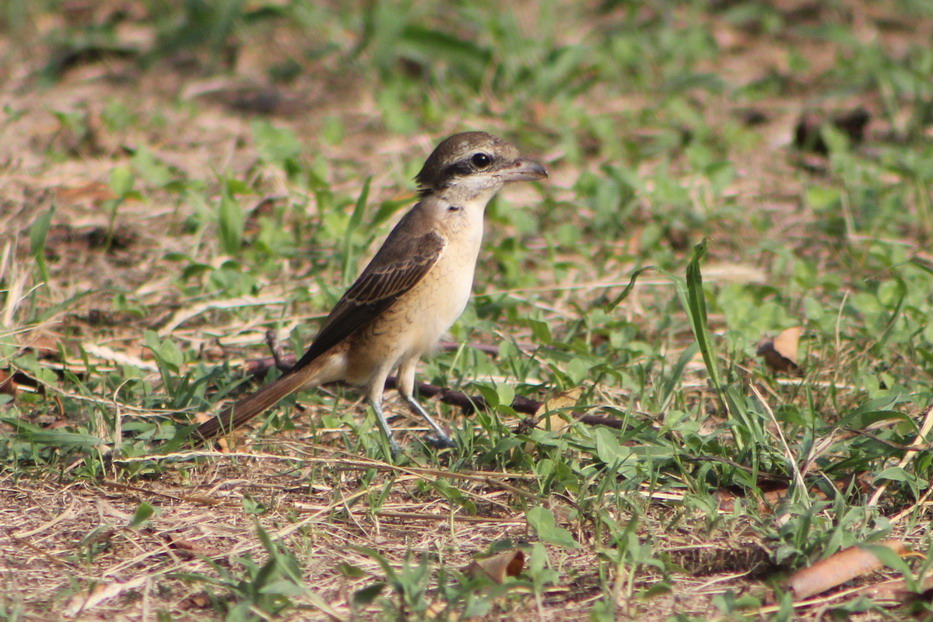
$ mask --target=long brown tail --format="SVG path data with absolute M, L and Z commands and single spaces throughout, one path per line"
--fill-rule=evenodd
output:
M 198 442 L 204 442 L 222 434 L 230 432 L 274 405 L 287 396 L 306 386 L 313 385 L 313 373 L 309 374 L 308 366 L 289 371 L 272 383 L 241 399 L 215 417 L 199 425 L 192 434 L 191 438 Z

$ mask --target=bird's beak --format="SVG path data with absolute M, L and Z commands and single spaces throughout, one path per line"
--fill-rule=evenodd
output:
M 534 181 L 546 178 L 548 174 L 545 168 L 539 163 L 529 159 L 519 158 L 510 165 L 500 170 L 499 175 L 502 180 L 506 182 L 521 181 Z

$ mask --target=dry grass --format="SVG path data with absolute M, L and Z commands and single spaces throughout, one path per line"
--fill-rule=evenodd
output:
M 613 491 L 595 519 L 571 491 L 541 496 L 534 472 L 419 455 L 401 466 L 360 457 L 345 425 L 329 429 L 319 422 L 339 410 L 364 416 L 351 398 L 334 402 L 330 389 L 293 412 L 294 429 L 273 431 L 232 451 L 133 456 L 92 477 L 79 460 L 9 462 L 0 475 L 3 577 L 0 611 L 12 619 L 41 620 L 66 615 L 88 620 L 220 618 L 203 576 L 245 576 L 240 558 L 267 559 L 259 527 L 299 560 L 307 592 L 294 596 L 284 619 L 370 619 L 385 615 L 378 602 L 353 609 L 352 595 L 386 573 L 369 548 L 397 569 L 417 564 L 420 555 L 452 573 L 505 539 L 524 547 L 538 540 L 524 513 L 537 505 L 547 506 L 582 546 L 576 549 L 547 546 L 548 560 L 560 579 L 535 592 L 527 582 L 494 602 L 487 619 L 586 619 L 609 585 L 621 619 L 663 620 L 678 615 L 706 619 L 722 615 L 713 599 L 727 593 L 771 599 L 766 582 L 776 577 L 773 544 L 761 536 L 768 514 L 722 518 L 691 496 L 693 483 L 666 472 L 664 490 Z M 152 187 L 121 204 L 111 232 L 109 175 L 144 145 L 180 179 L 212 182 L 213 173 L 227 172 L 263 192 L 245 199 L 247 238 L 261 232 L 265 208 L 289 203 L 296 191 L 281 169 L 258 160 L 251 127 L 256 105 L 271 105 L 271 118 L 307 143 L 307 161 L 327 161 L 331 193 L 354 198 L 365 176 L 372 175 L 373 205 L 410 193 L 409 166 L 420 161 L 438 137 L 467 127 L 538 135 L 544 145 L 562 132 L 544 129 L 558 117 L 557 105 L 544 99 L 528 113 L 528 128 L 510 128 L 495 111 L 508 108 L 505 94 L 486 93 L 487 112 L 451 114 L 406 135 L 387 131 L 369 68 L 345 75 L 325 60 L 310 63 L 296 80 L 269 92 L 267 69 L 305 44 L 300 33 L 287 29 L 265 48 L 261 31 L 243 46 L 233 72 L 191 75 L 180 57 L 145 68 L 120 57 L 77 63 L 41 89 L 34 73 L 53 52 L 45 45 L 28 52 L 10 32 L 0 33 L 0 56 L 11 70 L 0 81 L 0 103 L 17 112 L 0 125 L 0 282 L 7 291 L 0 337 L 9 350 L 4 368 L 30 350 L 57 381 L 21 386 L 16 405 L 29 422 L 51 429 L 84 425 L 112 443 L 121 439 L 102 412 L 125 425 L 167 415 L 124 398 L 121 383 L 111 383 L 112 394 L 88 394 L 80 383 L 125 373 L 130 367 L 158 390 L 161 381 L 141 335 L 149 328 L 209 365 L 263 354 L 263 333 L 272 324 L 283 337 L 321 316 L 320 303 L 341 277 L 318 274 L 331 249 L 314 248 L 307 256 L 275 258 L 275 268 L 256 274 L 258 295 L 189 297 L 177 276 L 183 266 L 171 253 L 217 268 L 226 260 L 212 236 L 184 229 L 199 211 L 174 191 Z M 787 147 L 804 102 L 823 93 L 815 82 L 837 59 L 834 44 L 802 38 L 795 51 L 811 61 L 789 92 L 761 101 L 760 142 L 732 146 L 738 175 L 715 201 L 750 207 L 771 219 L 771 234 L 830 274 L 841 262 L 814 223 L 822 218 L 802 198 L 812 180 L 800 174 L 801 162 L 774 155 Z M 583 310 L 615 296 L 627 282 L 656 208 L 644 198 L 632 218 L 630 236 L 585 252 L 586 244 L 562 251 L 534 234 L 515 252 L 535 255 L 519 267 L 534 274 L 536 286 L 500 287 L 498 275 L 481 270 L 477 289 L 547 323 L 558 338 L 586 319 Z M 785 39 L 745 31 L 709 17 L 722 57 L 701 67 L 733 83 L 772 72 L 793 73 Z M 673 296 L 667 281 L 645 279 L 617 312 L 672 362 L 693 340 L 682 314 L 666 327 L 657 316 L 658 301 Z M 608 147 L 588 153 L 583 129 L 577 160 L 565 146 L 544 147 L 540 156 L 554 165 L 546 198 L 582 230 L 592 213 L 573 187 L 582 171 L 600 172 Z M 750 223 L 714 223 L 702 232 L 718 242 L 707 282 L 755 282 L 767 265 L 743 251 L 758 233 Z M 872 344 L 839 342 L 808 380 L 821 401 L 832 386 L 840 412 L 862 397 L 846 371 Z M 625 413 L 655 430 L 665 424 L 632 388 L 595 380 L 588 400 L 594 412 Z M 901 517 L 892 534 L 922 549 L 929 540 L 930 501 L 878 498 L 887 515 Z M 572 101 L 592 115 L 640 114 L 655 104 L 617 91 L 608 78 Z M 599 525 L 604 519 L 632 525 L 634 539 L 665 566 L 613 561 L 618 546 Z M 889 50 L 930 41 L 933 20 L 919 20 L 910 31 L 855 19 L 859 37 L 873 28 Z M 39 285 L 30 252 L 29 228 L 54 204 L 55 214 L 46 244 L 51 280 Z M 485 343 L 535 343 L 533 327 L 503 316 L 495 332 L 484 323 L 473 337 Z M 681 405 L 713 404 L 702 364 L 692 362 L 677 389 Z M 741 111 L 724 96 L 700 91 L 694 96 L 715 129 L 730 125 Z M 695 233 L 683 222 L 662 233 L 659 244 L 678 260 L 684 260 Z M 825 108 L 883 108 L 882 92 L 837 97 Z M 125 102 L 137 120 L 117 132 L 104 119 L 112 101 Z M 75 15 L 39 13 L 35 34 L 41 42 Z M 303 214 L 288 212 L 284 225 L 300 228 L 323 217 L 312 200 Z M 529 376 L 522 387 L 533 397 L 552 396 L 551 378 Z M 129 2 L 125 36 L 152 37 Z M 686 187 L 699 177 L 683 157 L 668 164 Z M 542 199 L 537 190 L 523 189 L 508 193 L 508 204 L 526 206 Z M 515 373 L 480 360 L 485 380 L 511 382 Z M 800 404 L 812 398 L 774 384 L 769 398 Z M 151 504 L 157 512 L 142 528 L 128 526 L 141 503 Z M 145 314 L 113 309 L 113 292 L 125 292 Z M 562 35 L 567 44 L 600 25 L 573 22 Z M 330 144 L 321 137 L 334 117 L 344 125 L 345 138 Z M 80 112 L 86 131 L 74 132 L 53 113 Z M 890 370 L 922 377 L 921 363 L 901 359 Z M 907 232 L 903 242 L 910 252 L 923 252 L 924 235 Z M 490 234 L 493 249 L 514 227 L 500 222 Z M 450 615 L 436 591 L 427 591 L 435 616 Z M 708 203 L 703 182 L 691 187 L 698 212 Z M 649 179 L 659 161 L 645 158 L 637 169 Z M 352 45 L 348 32 L 334 27 L 336 45 Z M 711 433 L 724 422 L 713 412 L 704 424 Z M 594 349 L 609 339 L 595 330 L 588 338 Z M 804 610 L 818 620 L 828 600 Z M 750 614 L 765 618 L 777 610 L 769 605 Z M 102 16 L 116 4 L 103 2 L 93 15 Z M 444 410 L 454 427 L 469 424 Z M 722 328 L 726 320 L 714 313 L 710 323 Z M 413 446 L 421 430 L 405 430 Z M 656 140 L 656 127 L 637 139 Z M 451 366 L 430 368 L 439 377 Z M 232 591 L 215 587 L 219 599 Z M 857 619 L 882 618 L 869 611 Z

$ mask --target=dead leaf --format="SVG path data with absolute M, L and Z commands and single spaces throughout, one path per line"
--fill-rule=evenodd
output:
M 150 577 L 145 573 L 125 582 L 99 583 L 88 594 L 80 593 L 72 597 L 64 611 L 64 615 L 68 617 L 74 617 L 93 608 L 106 601 L 114 598 L 129 590 L 141 588 Z
M 205 609 L 211 605 L 211 599 L 206 593 L 203 592 L 195 594 L 184 599 L 179 603 L 178 607 L 183 611 L 189 611 L 195 609 Z
M 785 485 L 769 490 L 763 490 L 757 504 L 758 511 L 763 514 L 769 514 L 773 513 L 775 508 L 786 496 L 789 488 Z M 719 504 L 719 512 L 730 513 L 734 511 L 735 501 L 738 498 L 746 498 L 744 494 L 739 494 L 727 489 L 718 489 L 714 495 Z
M 14 380 L 12 375 L 5 371 L 0 370 L 0 394 L 6 394 L 16 398 L 18 385 Z
M 474 577 L 484 574 L 498 584 L 503 583 L 507 577 L 515 577 L 519 576 L 524 566 L 525 554 L 520 550 L 509 550 L 488 558 L 473 561 L 464 569 L 464 573 Z
M 583 391 L 582 387 L 576 387 L 566 391 L 560 392 L 544 402 L 535 414 L 536 417 L 541 417 L 536 426 L 538 429 L 549 430 L 553 432 L 561 431 L 569 425 L 566 415 L 559 412 L 574 407 L 576 405 Z
M 779 373 L 800 373 L 797 351 L 800 337 L 803 331 L 802 327 L 796 326 L 784 330 L 775 339 L 763 341 L 758 347 L 757 354 L 763 358 L 767 366 L 773 371 Z
M 449 603 L 440 601 L 432 601 L 425 612 L 425 618 L 429 620 L 443 619 L 452 622 L 456 622 L 461 619 L 459 613 L 455 611 L 449 611 L 450 607 Z
M 192 541 L 177 537 L 171 534 L 164 534 L 162 537 L 170 549 L 174 550 L 177 555 L 183 559 L 190 559 L 198 557 L 203 557 L 214 558 L 222 556 L 224 552 L 218 548 L 200 546 L 200 544 Z
M 822 560 L 811 566 L 795 572 L 788 580 L 787 585 L 793 592 L 796 600 L 801 600 L 821 593 L 857 577 L 874 571 L 883 567 L 882 563 L 871 551 L 854 546 L 838 552 L 827 559 Z M 895 538 L 878 543 L 891 549 L 902 556 L 909 551 L 902 542 Z
M 24 344 L 23 350 L 33 352 L 38 359 L 57 359 L 59 356 L 59 344 L 63 341 L 61 337 L 57 335 L 47 332 L 39 330 L 32 332 L 29 336 L 28 343 Z
M 802 327 L 798 326 L 783 330 L 774 341 L 774 348 L 779 354 L 788 359 L 797 366 L 798 358 L 797 354 L 799 339 L 803 331 Z

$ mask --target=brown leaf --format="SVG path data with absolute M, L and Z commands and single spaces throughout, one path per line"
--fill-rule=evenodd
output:
M 539 429 L 550 430 L 556 432 L 562 430 L 568 426 L 568 421 L 565 414 L 559 413 L 576 405 L 579 398 L 583 391 L 582 387 L 575 387 L 566 391 L 560 392 L 543 403 L 534 415 L 542 417 L 536 427 Z M 553 413 L 548 416 L 547 413 Z
M 17 390 L 18 386 L 11 375 L 7 371 L 0 370 L 0 394 L 6 394 L 15 398 L 17 394 Z
M 206 593 L 202 592 L 190 596 L 182 600 L 177 606 L 183 611 L 188 611 L 196 609 L 205 609 L 211 605 L 210 597 Z
M 712 496 L 717 500 L 718 506 L 718 511 L 729 513 L 734 512 L 735 502 L 737 495 L 727 489 L 722 488 L 717 490 Z
M 450 611 L 450 604 L 445 601 L 432 601 L 428 606 L 425 612 L 425 619 L 432 620 L 442 619 L 451 622 L 457 622 L 461 619 L 459 613 L 455 611 Z
M 24 344 L 23 350 L 33 352 L 37 358 L 44 359 L 55 359 L 59 358 L 59 345 L 62 341 L 62 337 L 43 331 L 34 331 L 30 336 L 28 343 Z
M 74 617 L 95 607 L 106 601 L 118 597 L 131 590 L 140 589 L 150 577 L 145 573 L 123 582 L 103 582 L 96 585 L 86 594 L 82 592 L 74 595 L 70 600 L 64 611 L 65 616 Z
M 210 547 L 204 547 L 197 543 L 192 541 L 176 537 L 171 534 L 164 534 L 163 538 L 171 549 L 173 549 L 178 555 L 184 559 L 190 559 L 198 556 L 205 557 L 219 557 L 223 555 L 223 551 Z
M 798 363 L 798 355 L 797 355 L 799 339 L 803 331 L 802 327 L 796 326 L 783 330 L 774 340 L 773 345 L 778 354 L 789 360 L 796 366 Z
M 883 567 L 882 562 L 870 551 L 854 546 L 838 552 L 830 557 L 820 561 L 812 566 L 795 572 L 788 580 L 787 585 L 793 592 L 796 600 L 801 600 L 819 594 L 859 576 L 875 571 Z M 893 550 L 903 556 L 908 550 L 900 540 L 890 539 L 879 543 Z
M 783 330 L 775 339 L 763 341 L 759 346 L 757 354 L 763 357 L 767 366 L 774 372 L 783 373 L 799 373 L 798 358 L 797 354 L 799 339 L 803 331 L 802 327 L 796 326 Z
M 788 491 L 788 485 L 783 482 L 770 481 L 760 478 L 758 483 L 761 493 L 757 506 L 758 511 L 763 514 L 769 514 L 773 512 L 775 507 L 784 500 Z M 734 511 L 735 502 L 736 498 L 747 498 L 743 491 L 723 488 L 716 491 L 713 496 L 718 500 L 719 512 L 730 513 Z
M 467 574 L 474 577 L 484 574 L 497 583 L 502 584 L 507 577 L 518 577 L 524 566 L 525 554 L 520 550 L 509 550 L 491 557 L 471 562 L 463 571 Z

